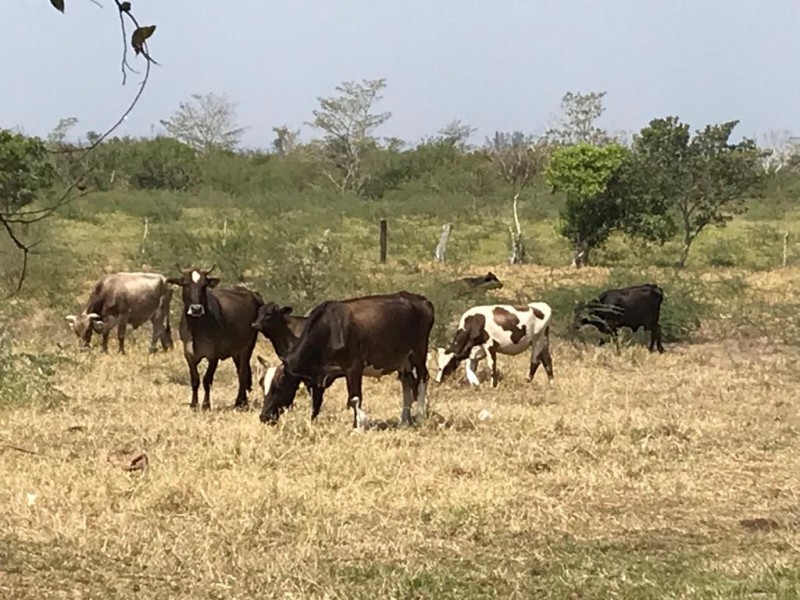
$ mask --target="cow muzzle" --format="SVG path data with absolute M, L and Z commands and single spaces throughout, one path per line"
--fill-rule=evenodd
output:
M 187 310 L 187 315 L 194 317 L 202 317 L 205 313 L 205 308 L 200 304 L 190 304 Z

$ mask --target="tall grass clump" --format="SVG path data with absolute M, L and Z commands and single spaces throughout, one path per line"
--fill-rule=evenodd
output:
M 37 404 L 50 408 L 61 402 L 66 397 L 54 386 L 53 379 L 57 368 L 68 359 L 62 356 L 51 353 L 29 353 L 16 351 L 6 336 L 0 334 L 0 409 L 11 408 L 32 404 Z

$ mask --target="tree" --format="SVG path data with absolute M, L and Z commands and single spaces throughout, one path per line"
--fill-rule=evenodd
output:
M 286 125 L 273 127 L 273 131 L 276 136 L 273 142 L 273 147 L 276 153 L 280 156 L 284 156 L 286 155 L 296 148 L 300 132 L 299 130 L 291 130 Z
M 595 125 L 596 120 L 600 118 L 605 110 L 602 102 L 607 92 L 590 92 L 585 94 L 578 92 L 568 92 L 562 97 L 561 106 L 563 113 L 559 124 L 547 130 L 544 136 L 550 143 L 557 145 L 571 145 L 581 143 L 596 145 L 602 145 L 612 141 L 612 137 L 604 130 Z
M 314 120 L 307 124 L 325 133 L 320 146 L 323 156 L 329 166 L 325 173 L 329 180 L 341 191 L 358 189 L 362 182 L 362 169 L 365 152 L 376 144 L 372 133 L 392 116 L 390 112 L 373 112 L 373 106 L 383 98 L 379 94 L 386 86 L 386 79 L 366 80 L 359 82 L 344 82 L 335 88 L 340 95 L 326 98 L 318 97 L 319 108 L 313 111 Z
M 214 151 L 232 151 L 238 146 L 245 128 L 236 126 L 236 106 L 224 96 L 209 93 L 205 95 L 193 94 L 190 101 L 181 102 L 177 110 L 169 119 L 160 121 L 170 136 L 186 144 L 202 155 L 206 155 Z
M 35 209 L 25 210 L 14 208 L 26 194 L 13 197 L 4 195 L 9 192 L 0 190 L 0 207 L 4 207 L 0 212 L 0 228 L 22 254 L 22 263 L 16 291 L 20 291 L 25 279 L 28 256 L 33 244 L 26 242 L 18 231 L 27 225 L 44 220 L 75 198 L 74 190 L 85 191 L 83 182 L 93 167 L 89 164 L 79 172 L 61 195 L 55 198 L 49 198 L 45 205 Z M 135 95 L 127 108 L 116 121 L 87 148 L 79 148 L 80 160 L 84 161 L 101 143 L 108 136 L 120 126 L 136 106 L 144 91 L 149 80 L 151 65 L 157 63 L 150 55 L 147 40 L 152 37 L 156 29 L 155 25 L 141 26 L 134 14 L 129 0 L 114 0 L 118 12 L 123 45 L 121 62 L 122 84 L 126 83 L 128 72 L 134 72 L 128 60 L 128 43 L 136 55 L 145 58 L 145 69 Z M 66 13 L 65 0 L 50 0 L 50 4 L 61 13 Z M 37 182 L 30 192 L 38 192 L 47 186 L 39 185 L 44 179 L 35 177 L 30 181 Z M 129 21 L 134 28 L 129 41 L 126 25 Z M 32 193 L 27 203 L 38 194 Z M 69 127 L 69 122 L 64 122 L 65 127 Z M 21 174 L 11 175 L 12 179 Z M 3 178 L 7 177 L 9 173 L 4 173 Z M 33 170 L 28 175 L 35 174 Z
M 613 230 L 617 228 L 624 213 L 617 188 L 620 169 L 628 154 L 628 149 L 618 144 L 597 146 L 582 143 L 575 145 L 562 147 L 553 152 L 545 171 L 546 181 L 554 190 L 566 194 L 566 204 L 560 215 L 559 232 L 571 242 L 574 251 L 572 265 L 578 267 L 589 263 L 590 252 L 603 244 Z
M 546 161 L 548 150 L 547 145 L 528 136 L 518 131 L 511 134 L 497 131 L 493 138 L 486 141 L 486 152 L 502 178 L 512 189 L 512 210 L 514 222 L 514 227 L 510 228 L 511 242 L 510 264 L 523 264 L 525 257 L 525 249 L 518 211 L 518 204 L 521 192 L 529 185 L 536 174 L 540 173 Z
M 678 231 L 682 236 L 682 247 L 678 267 L 685 266 L 692 243 L 708 225 L 723 227 L 734 215 L 746 212 L 744 201 L 747 195 L 758 191 L 765 177 L 762 161 L 766 153 L 757 147 L 753 140 L 747 139 L 735 144 L 728 142 L 738 120 L 707 126 L 692 137 L 687 124 L 681 123 L 676 116 L 653 120 L 634 138 L 631 163 L 625 176 L 627 193 L 632 199 L 630 217 L 625 219 L 625 230 L 632 235 L 662 242 Z
M 477 129 L 467 124 L 462 123 L 460 119 L 455 119 L 446 125 L 438 131 L 437 141 L 451 145 L 460 151 L 463 152 L 469 149 L 469 138 Z

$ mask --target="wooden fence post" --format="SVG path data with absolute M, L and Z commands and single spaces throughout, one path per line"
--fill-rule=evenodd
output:
M 380 263 L 383 264 L 386 262 L 387 254 L 387 219 L 380 219 L 379 225 L 380 227 Z
M 447 223 L 442 227 L 442 231 L 434 253 L 434 260 L 437 262 L 445 262 L 446 258 L 446 247 L 451 233 L 452 227 L 452 223 Z
M 787 264 L 787 250 L 789 233 L 788 231 L 784 233 L 783 240 L 783 247 L 782 266 L 785 268 Z

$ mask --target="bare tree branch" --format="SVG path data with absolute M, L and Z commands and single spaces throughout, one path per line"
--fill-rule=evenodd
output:
M 26 243 L 13 226 L 27 226 L 45 219 L 73 200 L 91 193 L 83 188 L 83 181 L 95 168 L 90 166 L 84 168 L 81 172 L 67 187 L 60 197 L 45 207 L 32 210 L 16 210 L 0 211 L 0 224 L 13 244 L 22 254 L 22 266 L 16 289 L 9 295 L 12 296 L 20 291 L 27 273 L 28 259 L 31 250 L 40 242 Z M 144 76 L 131 102 L 117 121 L 80 153 L 77 161 L 81 162 L 126 120 L 140 100 L 149 80 L 151 64 L 159 64 L 150 57 L 146 39 L 147 35 L 152 35 L 155 26 L 150 26 L 148 34 L 139 36 L 139 39 L 131 41 L 132 46 L 143 55 L 146 61 Z M 121 65 L 124 86 L 127 79 L 127 71 L 138 73 L 129 64 L 127 58 L 127 34 L 125 24 L 125 18 L 129 19 L 136 28 L 134 36 L 142 29 L 132 12 L 129 1 L 113 0 L 119 12 L 123 45 Z M 73 192 L 77 189 L 82 192 L 76 196 Z M 101 7 L 98 1 L 90 0 Z

